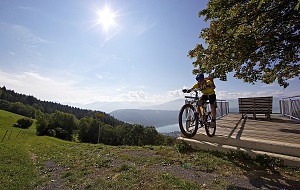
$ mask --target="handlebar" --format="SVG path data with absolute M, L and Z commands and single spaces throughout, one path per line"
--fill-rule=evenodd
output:
M 201 91 L 205 89 L 206 88 L 199 89 L 201 88 L 196 88 L 194 89 L 182 89 L 182 92 L 185 93 L 195 92 L 197 95 L 199 90 L 200 91 Z
M 187 93 L 194 92 L 197 94 L 194 96 L 185 96 L 186 99 L 198 99 L 199 98 L 198 93 L 199 90 L 197 89 L 192 89 L 188 90 L 186 89 L 181 90 L 184 92 L 182 93 Z
M 195 92 L 197 94 L 194 96 L 185 96 L 186 101 L 187 100 L 189 99 L 193 99 L 193 101 L 195 101 L 199 100 L 200 97 L 198 95 L 199 91 L 202 92 L 200 91 L 204 89 L 194 88 L 196 89 L 188 89 L 190 90 L 184 89 L 182 90 L 184 94 L 185 93 Z M 204 105 L 209 104 L 209 100 L 208 99 L 205 103 L 204 101 L 202 106 L 206 106 Z
M 193 96 L 185 96 L 185 98 L 196 98 Z

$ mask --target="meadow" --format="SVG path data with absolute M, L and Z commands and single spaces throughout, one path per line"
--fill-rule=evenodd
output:
M 102 144 L 93 144 L 65 141 L 50 137 L 36 135 L 35 123 L 28 129 L 22 129 L 13 127 L 17 120 L 23 117 L 0 109 L 0 189 L 7 190 L 34 189 L 147 189 L 243 189 L 265 188 L 299 189 L 300 169 L 282 165 L 280 160 L 263 157 L 253 159 L 240 152 L 226 154 L 222 153 L 192 150 L 189 145 L 179 141 L 173 146 L 110 146 Z

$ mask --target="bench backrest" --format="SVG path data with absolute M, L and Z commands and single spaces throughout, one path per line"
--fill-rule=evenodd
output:
M 272 112 L 272 107 L 273 97 L 271 96 L 269 97 L 261 97 L 243 98 L 238 98 L 239 106 L 239 113 L 246 114 L 271 114 Z

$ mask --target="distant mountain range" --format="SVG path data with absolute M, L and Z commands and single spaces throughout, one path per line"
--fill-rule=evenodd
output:
M 122 121 L 133 124 L 140 124 L 145 126 L 149 126 L 160 127 L 164 126 L 178 123 L 178 117 L 179 111 L 163 110 L 151 110 L 131 109 L 122 109 L 120 110 L 116 110 L 110 113 L 111 116 Z
M 184 105 L 184 99 L 183 98 L 157 105 L 152 104 L 154 103 L 136 102 L 97 102 L 89 104 L 77 106 L 87 109 L 96 110 L 101 110 L 109 114 L 119 120 L 129 123 L 136 124 L 140 124 L 146 126 L 151 126 L 160 127 L 168 125 L 177 124 L 178 122 L 178 116 L 180 108 Z M 229 113 L 236 113 L 239 111 L 238 106 L 238 99 L 234 100 L 228 100 L 229 106 Z M 280 98 L 273 98 L 273 113 L 279 113 L 279 107 L 278 103 Z
M 180 98 L 182 99 L 179 99 L 167 102 L 162 104 L 149 106 L 145 106 L 141 107 L 144 109 L 159 110 L 175 110 L 179 111 L 184 104 L 185 102 L 184 98 Z
M 146 126 L 162 127 L 163 126 L 170 125 L 178 123 L 178 117 L 179 111 L 182 106 L 184 103 L 184 99 L 179 99 L 165 103 L 157 105 L 150 104 L 146 105 L 136 103 L 135 105 L 137 104 L 139 108 L 137 109 L 120 109 L 110 112 L 110 115 L 122 121 L 134 124 L 140 124 Z M 127 105 L 128 106 L 127 107 L 134 106 L 134 104 L 130 105 Z M 126 105 L 125 106 L 122 108 L 126 107 Z
M 184 98 L 179 98 L 181 99 L 178 99 L 161 104 L 158 105 L 153 103 L 147 102 L 140 102 L 134 101 L 130 102 L 126 101 L 121 102 L 95 102 L 87 104 L 75 104 L 67 102 L 65 104 L 86 109 L 103 111 L 107 113 L 113 112 L 113 111 L 122 109 L 122 110 L 127 109 L 131 109 L 152 110 L 172 110 L 179 111 L 180 109 L 184 104 Z M 237 98 L 232 100 L 228 100 L 230 111 L 231 112 L 238 112 L 238 102 Z M 279 98 L 274 97 L 273 100 L 273 110 L 278 111 L 279 107 Z
M 100 110 L 109 113 L 116 110 L 123 109 L 142 109 L 161 110 L 179 110 L 184 103 L 184 99 L 182 98 L 183 99 L 179 99 L 161 104 L 158 105 L 153 103 L 147 102 L 139 102 L 135 101 L 127 102 L 129 101 L 109 102 L 95 102 L 87 104 L 76 104 L 68 102 L 64 102 L 64 104 L 65 104 L 76 107 L 93 110 Z

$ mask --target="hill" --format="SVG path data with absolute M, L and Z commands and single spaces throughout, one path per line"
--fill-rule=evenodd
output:
M 100 113 L 104 115 L 98 119 L 107 124 L 114 126 L 125 123 L 124 122 L 117 120 L 104 112 L 100 111 L 101 110 L 95 111 L 90 110 L 86 109 L 83 109 L 67 105 L 63 105 L 59 103 L 52 102 L 40 100 L 33 96 L 18 93 L 13 90 L 8 90 L 5 86 L 0 88 L 0 109 L 4 110 L 23 115 L 29 117 L 36 118 L 39 113 L 43 113 L 50 114 L 56 111 L 60 111 L 66 113 L 73 114 L 76 118 L 80 119 L 84 117 L 95 117 L 95 114 Z
M 109 114 L 111 115 L 117 119 L 128 123 L 136 124 L 140 124 L 146 126 L 152 126 L 159 127 L 178 123 L 178 115 L 179 111 L 163 110 L 151 110 L 131 109 L 123 109 L 119 110 L 115 110 Z
M 161 110 L 171 110 L 175 111 L 173 110 L 179 111 L 184 104 L 185 102 L 184 98 L 179 98 L 181 99 L 178 99 L 164 103 L 162 104 L 149 106 L 145 106 L 141 109 Z
M 125 109 L 139 109 L 146 110 L 144 109 L 151 110 L 179 110 L 182 106 L 184 104 L 184 100 L 185 99 L 181 98 L 179 99 L 160 104 L 156 104 L 149 102 L 128 101 L 124 101 L 106 102 L 100 102 L 100 101 L 87 104 L 78 104 L 66 103 L 66 104 L 92 110 L 102 110 L 108 113 L 112 112 L 116 110 Z
M 37 189 L 129 189 L 143 189 L 147 190 L 160 189 L 253 189 L 269 187 L 276 189 L 299 189 L 300 170 L 296 168 L 284 167 L 265 157 L 262 163 L 238 153 L 225 154 L 216 152 L 196 151 L 191 151 L 188 145 L 180 141 L 174 146 L 109 146 L 101 144 L 92 144 L 64 141 L 51 137 L 35 135 L 35 125 L 26 130 L 12 127 L 16 120 L 23 116 L 0 110 L 0 150 L 0 189 L 18 190 Z M 8 135 L 3 139 L 6 130 Z
M 37 119 L 37 128 L 36 133 L 40 136 L 45 135 L 71 141 L 76 140 L 87 143 L 103 143 L 109 145 L 168 145 L 174 142 L 174 138 L 160 134 L 156 131 L 154 127 L 149 127 L 141 125 L 133 125 L 116 119 L 108 114 L 96 111 L 78 109 L 66 105 L 62 105 L 51 102 L 46 102 L 38 100 L 32 96 L 28 96 L 16 93 L 3 87 L 4 88 L 0 88 L 0 109 L 1 109 L 35 119 Z M 42 112 L 42 111 L 47 110 L 49 111 Z

